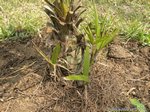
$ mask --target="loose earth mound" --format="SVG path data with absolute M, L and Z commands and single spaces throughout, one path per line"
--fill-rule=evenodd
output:
M 55 81 L 49 74 L 49 69 L 48 64 L 36 51 L 33 47 L 31 40 L 23 41 L 6 41 L 0 43 L 0 112 L 101 112 L 116 109 L 136 109 L 129 103 L 129 98 L 135 98 L 139 99 L 146 107 L 150 112 L 150 47 L 140 45 L 138 42 L 132 41 L 127 42 L 121 39 L 117 39 L 101 52 L 99 54 L 95 63 L 91 68 L 90 79 L 91 81 L 87 87 L 77 87 L 73 82 L 61 80 L 62 81 Z M 40 46 L 40 48 L 47 52 L 46 48 Z

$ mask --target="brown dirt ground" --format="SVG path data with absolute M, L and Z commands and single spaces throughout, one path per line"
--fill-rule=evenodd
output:
M 23 41 L 8 41 L 0 43 L 0 112 L 104 112 L 110 110 L 114 108 L 133 108 L 129 102 L 129 98 L 138 98 L 150 111 L 150 47 L 145 47 L 141 46 L 138 42 L 131 41 L 127 42 L 121 39 L 117 39 L 99 54 L 95 63 L 92 68 L 91 73 L 91 81 L 88 86 L 84 87 L 76 87 L 73 82 L 67 81 L 57 81 L 52 80 L 52 77 L 48 76 L 48 65 L 46 61 L 36 52 L 31 43 L 31 40 Z

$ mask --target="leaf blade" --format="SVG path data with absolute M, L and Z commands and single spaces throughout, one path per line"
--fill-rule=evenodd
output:
M 40 50 L 34 42 L 32 42 L 34 46 L 34 47 L 37 51 L 49 64 L 54 65 L 50 59 L 44 54 L 42 50 Z
M 65 80 L 69 80 L 78 81 L 82 81 L 89 82 L 89 80 L 87 76 L 81 75 L 71 75 L 64 77 Z
M 83 70 L 83 75 L 88 77 L 89 73 L 90 65 L 90 58 L 89 47 L 86 47 L 85 54 L 84 52 L 84 57 Z
M 132 99 L 130 99 L 131 104 L 137 107 L 137 109 L 141 112 L 147 112 L 145 106 L 141 103 L 140 102 L 140 101 L 134 98 Z
M 57 44 L 53 51 L 51 59 L 52 63 L 55 64 L 57 63 L 57 60 L 61 50 L 61 48 L 60 44 Z

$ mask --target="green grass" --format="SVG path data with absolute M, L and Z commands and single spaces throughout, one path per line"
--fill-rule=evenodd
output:
M 101 16 L 106 17 L 106 19 L 114 23 L 111 27 L 118 28 L 120 32 L 119 33 L 121 37 L 122 37 L 139 40 L 142 44 L 150 45 L 150 2 L 147 0 L 95 0 L 97 4 L 98 8 L 98 12 Z M 20 0 L 0 0 L 0 30 L 0 40 L 7 38 L 25 38 L 36 33 L 38 29 L 42 28 L 45 24 L 47 20 L 47 17 L 42 8 L 44 3 L 40 0 L 34 1 L 36 0 L 22 0 L 20 3 Z M 83 0 L 85 6 L 88 6 L 87 10 L 90 11 L 84 15 L 88 15 L 93 12 L 90 8 L 89 0 L 87 3 L 87 0 Z M 17 34 L 16 31 L 21 29 L 23 29 L 24 32 Z
M 109 0 L 111 1 L 105 0 L 97 0 L 97 3 L 99 7 L 99 13 L 108 17 L 109 18 L 114 18 L 115 25 L 120 31 L 120 35 L 128 39 L 128 38 L 133 39 L 139 40 L 142 44 L 150 45 L 150 1 L 146 0 Z
M 141 102 L 137 99 L 135 98 L 131 98 L 129 99 L 132 105 L 136 107 L 139 112 L 147 112 L 146 107 L 145 108 L 144 104 L 140 103 Z
M 35 0 L 21 0 L 23 1 L 17 0 L 0 0 L 0 20 L 0 40 L 2 40 L 8 38 L 14 39 L 19 38 L 25 38 L 32 35 L 36 32 L 38 31 L 38 29 L 42 28 L 43 24 L 44 26 L 46 22 L 46 16 L 42 8 L 43 4 L 42 1 L 39 0 L 35 2 Z

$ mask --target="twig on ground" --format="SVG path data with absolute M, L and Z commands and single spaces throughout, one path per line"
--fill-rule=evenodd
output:
M 145 79 L 145 78 L 149 76 L 150 78 L 150 75 L 148 74 L 143 77 L 136 79 L 129 79 L 127 80 L 136 81 L 141 81 Z
M 19 75 L 20 74 L 18 74 L 14 76 L 10 76 L 18 72 L 26 69 L 34 65 L 36 61 L 32 63 L 27 66 L 23 66 L 23 67 L 11 73 L 6 77 L 2 78 L 0 78 L 0 80 L 10 79 L 15 77 Z

